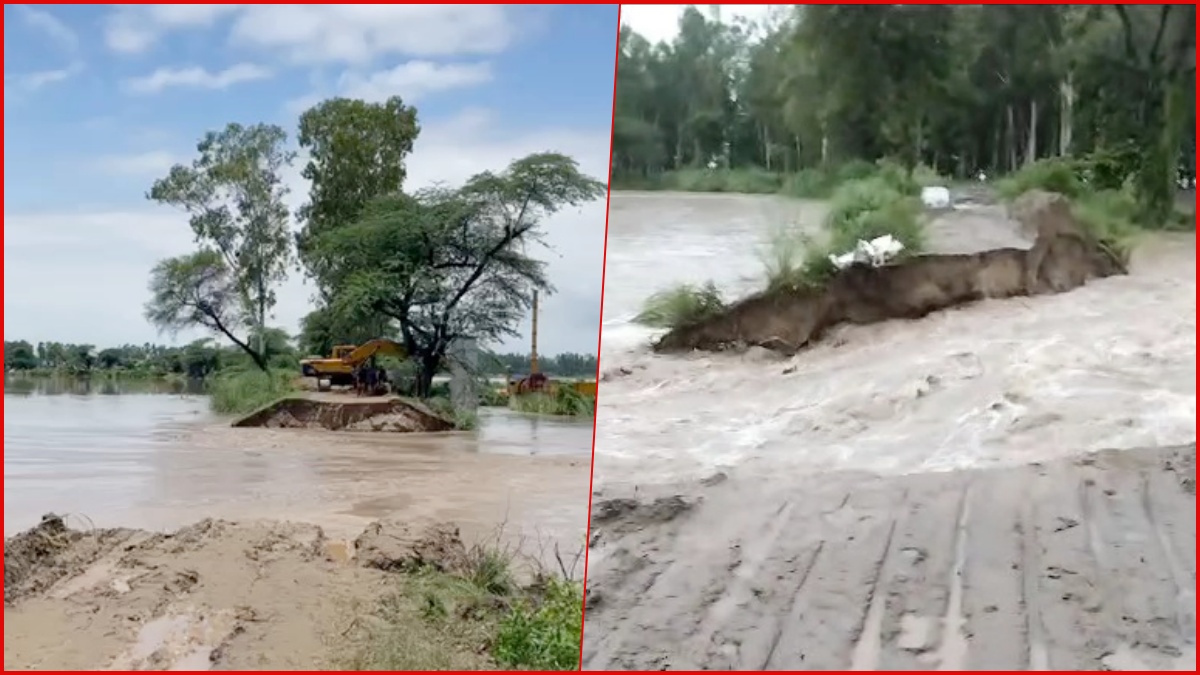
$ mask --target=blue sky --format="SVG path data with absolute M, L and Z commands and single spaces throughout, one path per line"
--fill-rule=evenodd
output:
M 84 341 L 98 346 L 168 340 L 142 319 L 148 271 L 159 258 L 192 250 L 184 215 L 146 201 L 143 194 L 173 163 L 190 161 L 198 137 L 231 121 L 275 123 L 294 133 L 298 113 L 311 103 L 336 94 L 379 100 L 397 94 L 418 108 L 423 131 L 409 160 L 409 188 L 440 181 L 458 183 L 480 171 L 497 169 L 530 152 L 553 150 L 573 155 L 591 175 L 604 180 L 608 161 L 617 6 L 302 6 L 198 5 L 108 6 L 5 5 L 5 339 Z M 549 219 L 551 276 L 560 292 L 545 301 L 538 345 L 547 352 L 596 350 L 605 208 L 602 201 Z M 283 287 L 273 323 L 295 332 L 312 294 L 298 273 Z M 308 188 L 299 175 L 300 160 L 287 176 L 293 209 L 303 202 Z M 524 339 L 503 346 L 523 351 Z

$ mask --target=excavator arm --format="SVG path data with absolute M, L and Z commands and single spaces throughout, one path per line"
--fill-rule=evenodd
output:
M 407 350 L 400 344 L 392 340 L 381 338 L 375 338 L 357 347 L 348 354 L 342 357 L 342 362 L 352 366 L 356 366 L 377 355 L 394 356 L 402 359 L 407 357 Z

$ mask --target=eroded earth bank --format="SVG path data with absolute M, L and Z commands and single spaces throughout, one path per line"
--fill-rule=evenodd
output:
M 786 335 L 783 346 L 726 333 L 702 347 L 755 347 L 674 354 L 654 353 L 651 333 L 616 348 L 608 343 L 609 327 L 633 313 L 648 289 L 701 278 L 641 278 L 639 297 L 606 294 L 605 383 L 599 406 L 584 669 L 1195 669 L 1195 275 L 1194 236 L 1149 237 L 1138 246 L 1127 274 L 1092 274 L 1064 293 L 1012 293 L 927 314 L 864 325 L 830 325 L 811 342 Z M 728 240 L 703 213 L 773 211 L 789 208 L 758 200 L 615 195 L 609 242 L 610 279 L 633 269 L 681 211 L 676 250 L 720 261 L 728 295 L 744 295 L 756 270 L 753 247 Z M 937 217 L 930 228 L 936 253 L 969 255 L 992 247 L 1032 250 L 1029 233 L 1000 207 L 977 205 Z M 658 240 L 658 269 L 673 272 L 672 248 Z M 820 205 L 804 204 L 806 220 L 819 218 Z

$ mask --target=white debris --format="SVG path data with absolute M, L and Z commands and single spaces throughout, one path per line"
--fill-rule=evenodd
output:
M 951 205 L 950 192 L 946 187 L 939 186 L 923 187 L 921 194 L 921 200 L 927 208 L 947 208 Z
M 854 264 L 868 264 L 875 267 L 885 264 L 904 250 L 904 245 L 891 235 L 887 234 L 869 241 L 859 240 L 854 249 L 846 253 L 829 256 L 830 261 L 839 269 L 844 269 Z

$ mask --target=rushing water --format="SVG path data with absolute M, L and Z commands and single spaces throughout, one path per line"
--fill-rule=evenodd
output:
M 783 362 L 764 354 L 654 356 L 644 347 L 652 334 L 630 323 L 647 294 L 677 282 L 715 281 L 731 299 L 762 285 L 758 252 L 771 226 L 815 227 L 824 210 L 821 204 L 751 196 L 614 193 L 608 237 L 602 369 L 627 371 L 603 383 L 597 412 L 596 482 L 676 480 L 737 466 L 773 474 L 841 468 L 907 472 L 1034 460 L 1089 450 L 1189 442 L 1195 439 L 1195 236 L 1159 236 L 1148 239 L 1137 252 L 1132 275 L 1097 281 L 1062 295 L 981 302 L 921 319 L 838 329 L 821 344 Z M 974 250 L 1018 243 L 1018 230 L 997 207 L 980 207 L 939 218 L 931 227 L 935 250 Z
M 205 397 L 160 385 L 11 379 L 5 382 L 5 536 L 30 526 L 45 512 L 70 513 L 78 524 L 163 528 L 179 526 L 204 517 L 289 519 L 315 522 L 349 537 L 368 520 L 393 516 L 447 519 L 459 523 L 466 533 L 483 535 L 507 518 L 513 529 L 537 530 L 578 543 L 586 521 L 586 502 L 592 423 L 525 417 L 504 409 L 482 409 L 476 432 L 413 435 L 232 428 L 209 413 Z

